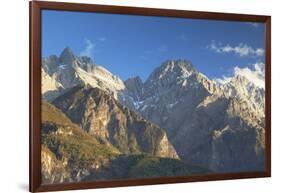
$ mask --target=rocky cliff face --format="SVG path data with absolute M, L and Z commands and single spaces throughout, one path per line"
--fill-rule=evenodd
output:
M 244 77 L 234 77 L 231 81 L 224 85 L 220 85 L 206 77 L 195 69 L 190 62 L 183 60 L 169 61 L 164 63 L 151 74 L 144 84 L 142 101 L 138 101 L 134 107 L 142 116 L 166 129 L 168 137 L 174 146 L 180 158 L 189 162 L 203 166 L 219 172 L 255 171 L 264 169 L 264 90 L 256 87 Z
M 47 73 L 46 72 L 44 68 L 42 68 L 41 71 L 41 75 L 42 79 L 44 82 L 44 84 L 42 84 L 42 93 L 46 93 L 54 91 L 59 91 L 62 86 L 61 84 L 57 82 L 55 76 L 51 75 Z
M 163 157 L 178 158 L 177 154 L 173 147 L 170 143 L 164 130 L 155 124 L 151 123 L 147 121 L 137 114 L 125 107 L 115 100 L 113 96 L 109 95 L 100 89 L 87 86 L 85 87 L 81 86 L 77 86 L 54 100 L 53 103 L 56 107 L 60 109 L 67 115 L 68 115 L 73 122 L 79 125 L 90 134 L 104 143 L 112 145 L 118 149 L 121 153 L 145 153 L 156 156 Z
M 75 124 L 62 112 L 52 105 L 46 102 L 42 102 L 42 126 L 41 130 L 42 140 L 41 161 L 42 167 L 42 182 L 46 184 L 51 183 L 62 183 L 76 181 L 82 181 L 87 176 L 96 173 L 99 168 L 108 164 L 110 160 L 115 159 L 120 153 L 117 149 L 111 146 L 105 146 L 92 136 L 88 134 L 81 128 Z
M 41 170 L 42 176 L 42 183 L 52 183 L 50 184 L 57 183 L 70 182 L 71 180 L 70 174 L 66 169 L 64 163 L 56 158 L 55 154 L 49 150 L 49 148 L 44 145 L 43 145 L 41 149 L 41 157 L 42 163 L 41 161 L 42 166 Z
M 249 113 L 241 115 L 241 108 L 245 108 L 244 102 L 236 99 L 230 99 L 219 97 L 214 100 L 209 97 L 204 101 L 204 105 L 201 104 L 195 108 L 193 113 L 178 127 L 178 130 L 172 139 L 179 154 L 185 160 L 187 160 L 192 163 L 196 163 L 209 168 L 215 171 L 222 172 L 254 171 L 263 170 L 264 162 L 264 157 L 263 153 L 264 149 L 264 139 L 260 136 L 264 136 L 264 130 L 259 121 L 253 114 Z
M 209 170 L 188 164 L 178 159 L 173 148 L 167 139 L 167 135 L 157 128 L 153 128 L 156 132 L 160 132 L 160 139 L 154 139 L 155 136 L 150 128 L 135 128 L 140 130 L 144 129 L 148 131 L 144 133 L 140 132 L 142 147 L 137 151 L 126 152 L 125 154 L 112 145 L 100 139 L 100 134 L 96 135 L 90 134 L 86 132 L 80 127 L 72 122 L 64 113 L 54 106 L 44 101 L 42 102 L 42 136 L 41 161 L 42 184 L 64 183 L 86 181 L 124 179 L 147 178 L 165 176 L 177 176 L 199 174 L 211 172 Z M 155 140 L 159 142 L 158 146 L 153 144 Z M 140 125 L 145 126 L 142 122 Z M 140 152 L 142 150 L 145 152 Z
M 136 76 L 138 77 L 133 77 L 128 79 L 128 80 L 125 81 L 125 85 L 128 92 L 128 95 L 132 97 L 134 101 L 139 101 L 143 98 L 144 90 L 144 85 L 140 77 Z
M 248 105 L 252 110 L 258 114 L 258 117 L 264 117 L 265 105 L 265 90 L 256 86 L 246 78 L 240 75 L 236 75 L 238 76 L 235 76 L 228 82 L 223 85 L 219 86 L 223 89 L 223 94 L 227 97 L 231 97 L 246 101 L 247 101 Z

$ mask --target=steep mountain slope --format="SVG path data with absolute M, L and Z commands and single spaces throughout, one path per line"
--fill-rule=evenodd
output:
M 144 85 L 140 77 L 138 76 L 136 77 L 132 77 L 125 81 L 125 85 L 128 93 L 128 95 L 132 97 L 134 101 L 138 101 L 142 99 L 144 92 Z
M 42 85 L 42 93 L 45 93 L 54 91 L 58 90 L 62 87 L 60 83 L 56 81 L 55 77 L 53 77 L 47 73 L 46 72 L 44 68 L 41 69 Z
M 50 101 L 52 100 L 60 94 L 62 94 L 66 89 L 71 88 L 76 85 L 84 84 L 88 84 L 92 86 L 92 87 L 96 87 L 109 92 L 111 94 L 117 99 L 119 90 L 124 90 L 125 86 L 122 80 L 120 80 L 117 76 L 113 75 L 108 71 L 102 67 L 95 64 L 89 57 L 83 56 L 79 57 L 74 55 L 71 49 L 67 46 L 62 52 L 59 57 L 53 55 L 47 58 L 43 58 L 42 63 L 43 63 L 42 67 L 44 71 L 48 76 L 42 76 L 42 88 L 49 87 L 49 77 L 52 77 L 53 84 L 60 86 L 58 87 L 52 87 L 52 89 L 42 89 L 43 98 Z
M 89 86 L 77 86 L 55 99 L 53 103 L 56 107 L 60 109 L 75 123 L 80 125 L 83 129 L 106 145 L 112 145 L 118 149 L 121 153 L 145 153 L 156 156 L 162 157 L 177 158 L 177 154 L 167 137 L 166 132 L 158 126 L 152 123 L 148 122 L 137 114 L 125 107 L 115 100 L 113 96 L 109 95 L 100 89 Z
M 102 165 L 106 165 L 111 160 L 115 158 L 120 152 L 111 146 L 105 146 L 101 144 L 94 138 L 88 134 L 81 128 L 77 125 L 73 123 L 58 109 L 52 105 L 46 102 L 42 102 L 42 126 L 41 130 L 42 140 L 42 150 L 41 154 L 42 158 L 42 177 L 43 183 L 60 183 L 65 182 L 80 181 L 84 178 L 92 173 L 95 173 L 98 168 Z
M 265 100 L 265 90 L 262 88 L 258 87 L 253 83 L 250 81 L 245 77 L 240 75 L 235 75 L 237 76 L 232 77 L 230 81 L 220 86 L 223 90 L 224 95 L 228 97 L 234 97 L 248 102 L 249 107 L 259 115 L 259 117 L 264 117 L 265 105 L 264 98 Z
M 77 125 L 73 123 L 65 114 L 54 106 L 48 103 L 43 101 L 42 106 L 42 146 L 41 150 L 42 170 L 42 184 L 63 183 L 85 181 L 123 179 L 146 178 L 166 176 L 174 176 L 202 174 L 210 172 L 209 170 L 188 164 L 175 158 L 157 157 L 152 155 L 140 153 L 141 154 L 122 154 L 115 148 L 109 144 L 106 145 L 98 140 L 92 135 L 90 135 Z
M 136 102 L 134 108 L 147 119 L 157 124 L 166 129 L 169 138 L 178 153 L 180 158 L 192 163 L 206 167 L 218 172 L 230 172 L 259 170 L 263 170 L 264 164 L 264 108 L 264 91 L 256 87 L 243 77 L 235 77 L 226 85 L 219 85 L 209 79 L 195 69 L 189 61 L 182 60 L 164 62 L 160 67 L 155 69 L 144 84 L 144 93 L 139 101 Z
M 183 121 L 190 116 L 198 104 L 204 100 L 208 96 L 215 92 L 220 93 L 220 88 L 215 83 L 209 80 L 203 75 L 194 69 L 190 62 L 183 60 L 178 60 L 174 61 L 168 61 L 164 63 L 159 67 L 154 70 L 144 84 L 144 92 L 142 100 L 136 102 L 135 109 L 146 118 L 158 124 L 162 124 L 162 127 L 167 128 L 169 135 L 175 134 L 176 130 Z
M 264 162 L 264 131 L 262 121 L 255 116 L 247 107 L 244 101 L 233 98 L 216 97 L 215 101 L 212 96 L 207 98 L 195 108 L 193 113 L 188 117 L 187 117 L 171 140 L 173 143 L 180 156 L 191 163 L 196 163 L 209 168 L 215 171 L 222 172 L 252 171 L 263 170 Z

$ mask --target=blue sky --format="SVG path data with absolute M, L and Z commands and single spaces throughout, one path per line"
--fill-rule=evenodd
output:
M 130 77 L 139 75 L 144 81 L 152 71 L 163 62 L 169 59 L 186 59 L 191 61 L 196 68 L 210 78 L 220 78 L 224 76 L 230 76 L 235 68 L 245 68 L 254 69 L 254 64 L 259 63 L 264 63 L 264 37 L 265 29 L 264 24 L 241 22 L 234 22 L 201 20 L 158 17 L 136 16 L 109 14 L 57 11 L 44 10 L 42 14 L 42 50 L 43 58 L 52 54 L 59 55 L 64 48 L 68 45 L 78 55 L 87 55 L 93 58 L 96 63 L 103 66 L 124 80 Z

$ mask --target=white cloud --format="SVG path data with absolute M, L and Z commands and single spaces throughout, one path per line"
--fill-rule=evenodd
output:
M 234 70 L 234 74 L 237 75 L 243 76 L 245 77 L 259 87 L 264 88 L 265 84 L 265 80 L 264 65 L 263 63 L 257 63 L 255 64 L 254 65 L 254 69 L 247 68 L 249 67 L 243 68 L 235 67 Z
M 108 39 L 105 37 L 101 37 L 100 36 L 99 41 L 106 41 Z
M 256 51 L 257 56 L 263 56 L 264 54 L 264 49 L 260 48 L 257 48 Z
M 95 46 L 92 42 L 91 40 L 87 39 L 85 41 L 86 46 L 80 53 L 81 56 L 85 56 L 92 57 L 92 54 L 94 50 Z
M 264 49 L 260 48 L 256 48 L 256 49 L 251 47 L 246 44 L 240 43 L 240 44 L 236 46 L 232 46 L 228 44 L 227 45 L 223 45 L 220 43 L 216 43 L 215 41 L 211 41 L 213 42 L 207 47 L 210 49 L 218 53 L 233 53 L 238 55 L 242 57 L 249 56 L 253 56 L 257 57 L 265 55 L 264 54 Z
M 242 76 L 246 78 L 257 86 L 261 88 L 264 88 L 265 86 L 265 64 L 263 63 L 256 63 L 252 65 L 250 69 L 249 67 L 241 68 L 236 66 L 233 70 L 233 76 L 224 76 L 221 78 L 214 79 L 214 81 L 219 82 L 217 83 L 223 84 L 228 83 L 233 77 L 238 76 Z

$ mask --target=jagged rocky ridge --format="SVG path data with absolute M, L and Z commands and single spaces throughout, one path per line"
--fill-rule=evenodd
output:
M 113 137 L 109 134 L 111 130 L 112 120 L 121 118 L 131 120 L 131 116 L 145 120 L 145 124 L 151 125 L 159 130 L 165 130 L 165 150 L 169 146 L 174 148 L 180 160 L 203 167 L 208 168 L 214 172 L 225 172 L 258 171 L 264 170 L 264 89 L 260 88 L 242 76 L 236 76 L 230 81 L 223 85 L 209 79 L 194 68 L 190 61 L 184 60 L 168 60 L 152 72 L 148 79 L 144 82 L 138 77 L 132 77 L 124 82 L 120 79 L 102 67 L 97 65 L 88 57 L 75 56 L 70 48 L 66 48 L 59 57 L 53 56 L 43 59 L 42 78 L 43 98 L 53 103 L 59 108 L 76 124 L 93 137 L 103 144 L 112 146 L 122 153 L 134 153 L 144 151 L 136 145 L 137 137 L 134 132 L 136 140 L 124 135 L 124 131 L 135 131 L 130 124 L 120 121 L 114 124 L 117 128 L 118 134 Z M 95 100 L 93 96 L 100 96 L 104 96 L 101 103 Z M 112 114 L 114 118 L 108 121 L 107 113 Z M 101 118 L 99 122 L 95 117 Z M 78 85 L 88 85 L 83 87 Z
M 214 171 L 219 172 L 259 171 L 264 169 L 264 90 L 256 86 L 244 77 L 239 76 L 233 77 L 231 81 L 224 85 L 220 85 L 206 77 L 195 69 L 189 61 L 181 60 L 172 60 L 164 63 L 159 67 L 155 69 L 149 77 L 143 84 L 144 91 L 139 94 L 140 100 L 135 102 L 135 106 L 133 108 L 147 119 L 157 124 L 166 129 L 170 140 L 174 146 L 180 158 L 191 163 L 197 163 Z
M 52 100 L 61 94 L 66 90 L 80 84 L 88 84 L 94 87 L 101 88 L 108 92 L 116 98 L 119 90 L 124 90 L 125 86 L 122 80 L 116 76 L 111 74 L 108 70 L 100 66 L 95 64 L 92 59 L 86 56 L 75 56 L 72 51 L 68 46 L 62 52 L 59 57 L 53 55 L 42 59 L 42 74 L 47 76 L 42 76 L 42 88 L 43 98 L 50 101 Z

